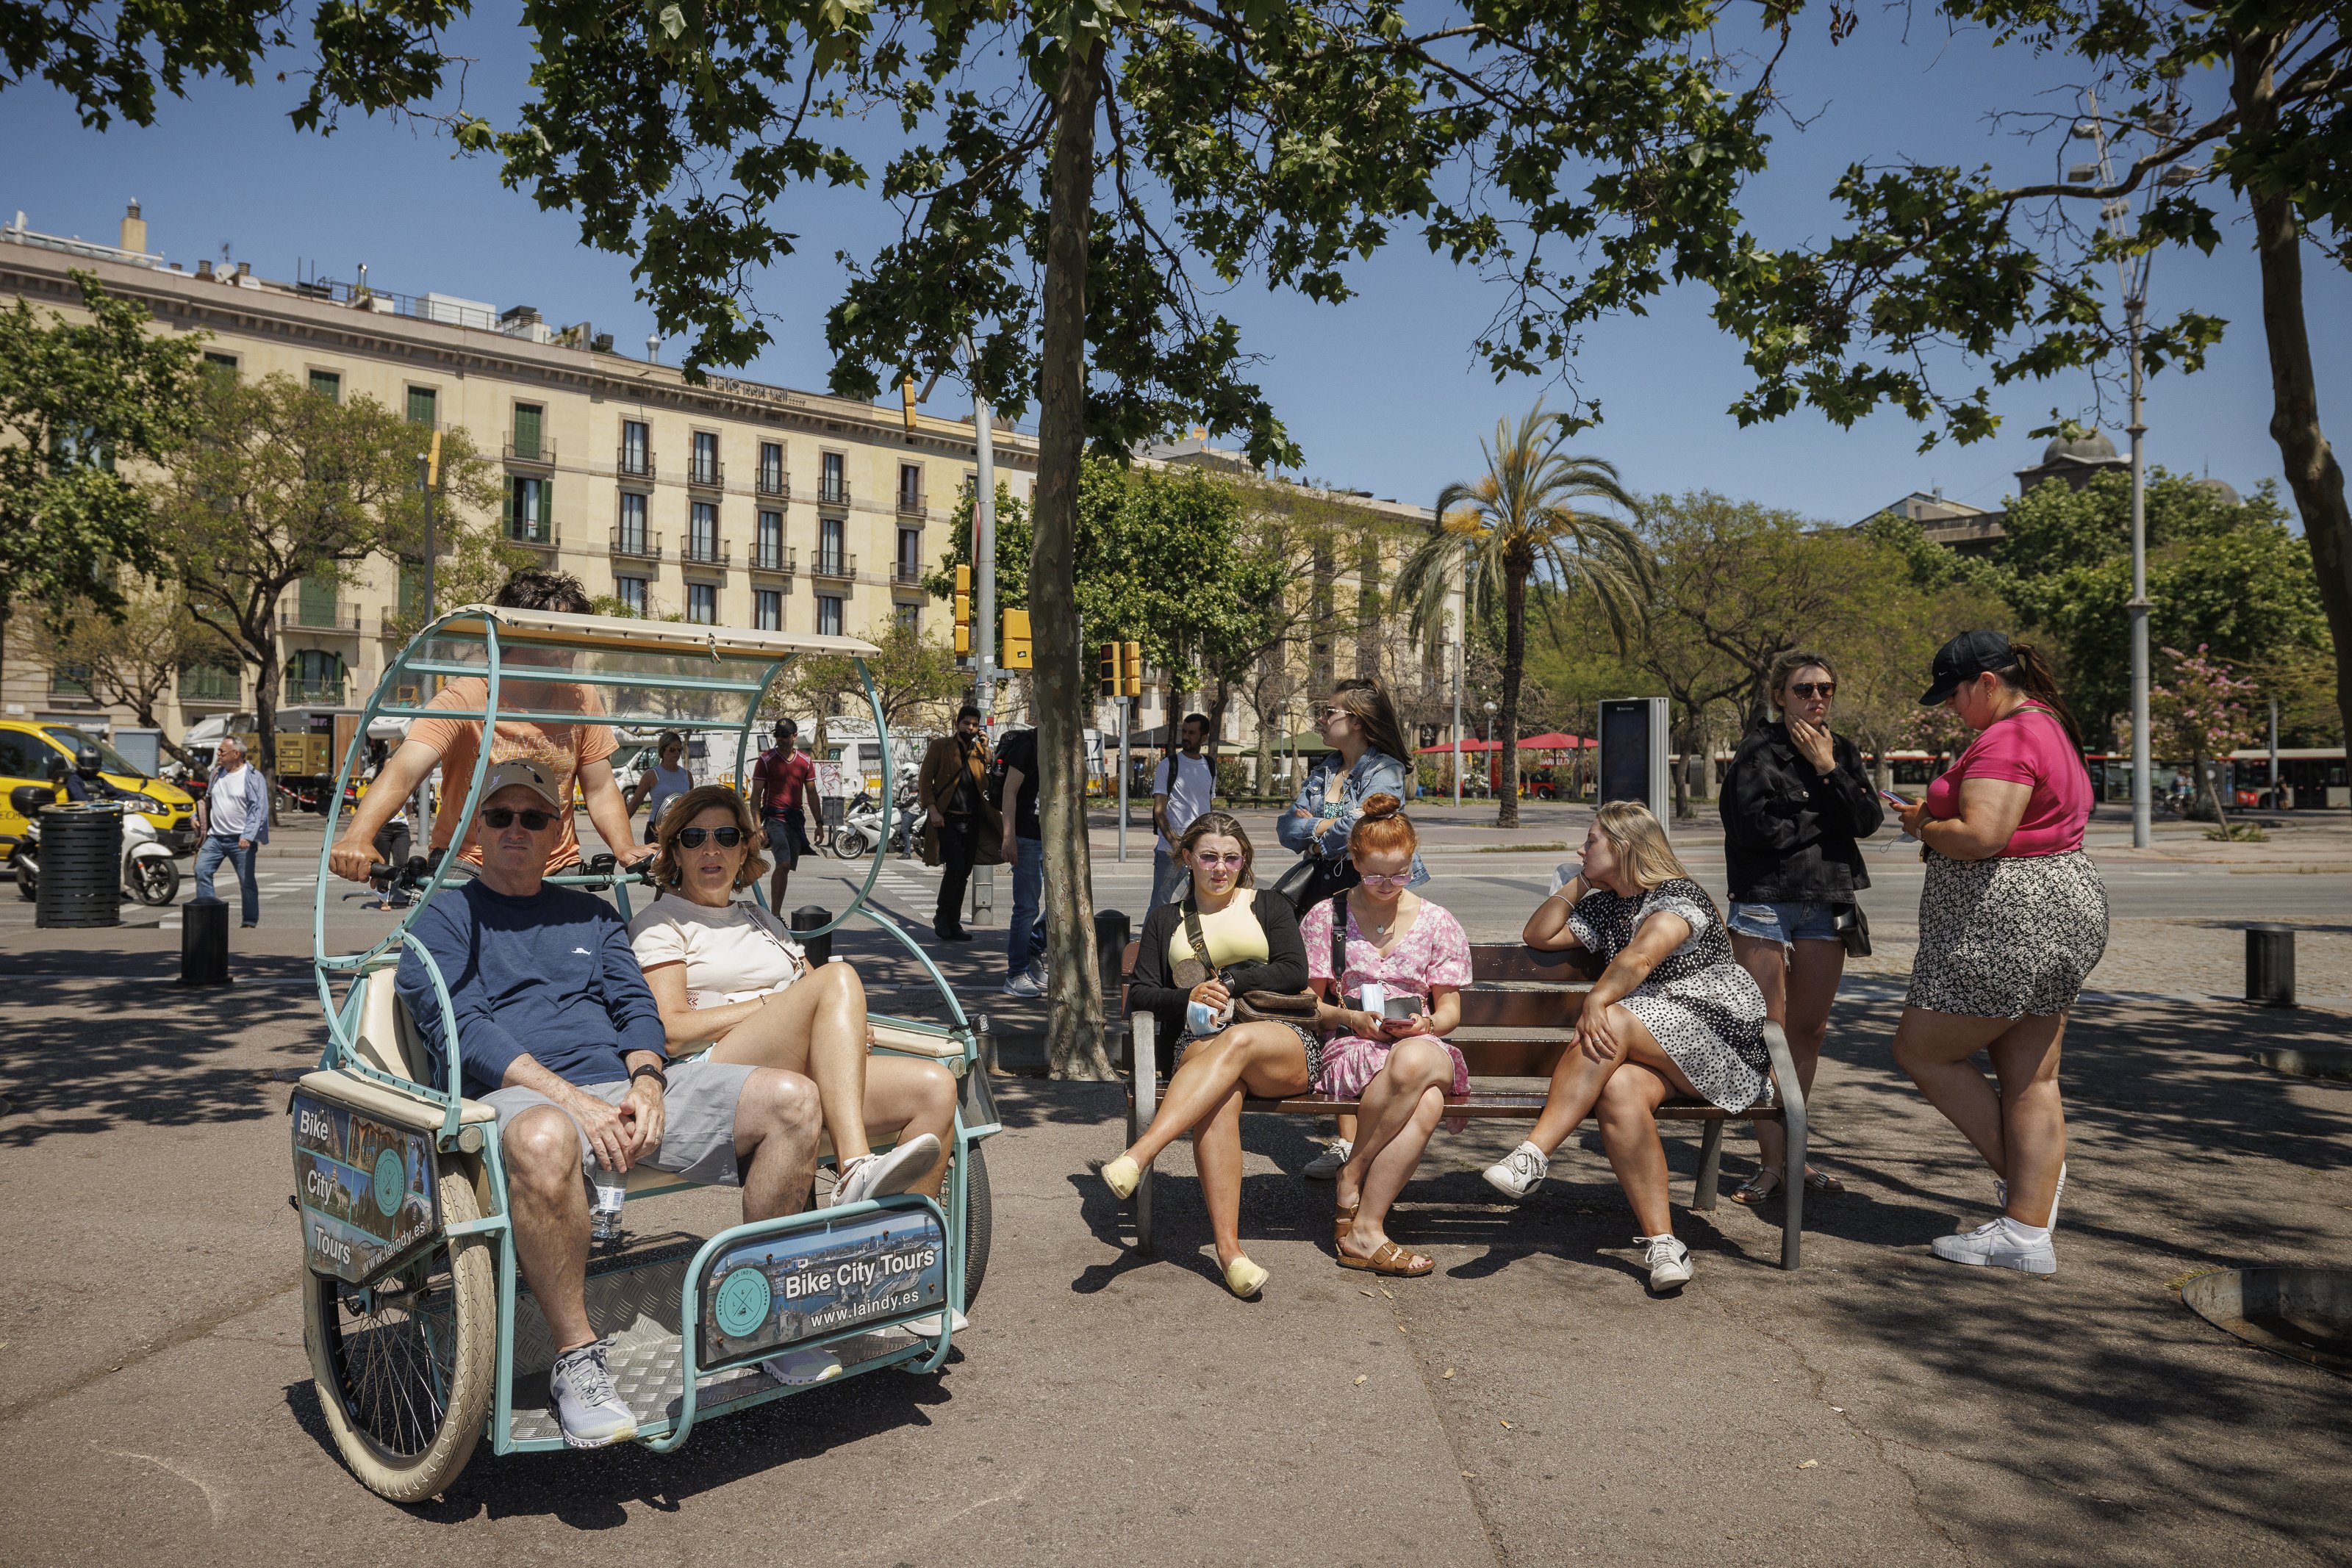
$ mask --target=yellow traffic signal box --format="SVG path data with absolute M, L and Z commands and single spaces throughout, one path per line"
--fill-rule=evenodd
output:
M 1124 695 L 1133 698 L 1139 698 L 1143 693 L 1142 658 L 1139 643 L 1130 641 L 1124 643 Z
M 959 565 L 954 568 L 953 614 L 953 650 L 959 659 L 969 657 L 972 650 L 971 569 L 969 565 Z
M 1027 670 L 1033 668 L 1030 614 L 1026 610 L 1006 609 L 1003 613 L 1003 629 L 1001 666 L 1007 670 Z
M 1120 643 L 1106 643 L 1099 645 L 1098 679 L 1099 695 L 1108 698 L 1116 698 L 1123 694 Z

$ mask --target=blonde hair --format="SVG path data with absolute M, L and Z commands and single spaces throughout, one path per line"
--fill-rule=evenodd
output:
M 760 827 L 742 797 L 728 785 L 710 784 L 693 788 L 667 805 L 656 832 L 656 852 L 652 873 L 657 888 L 677 887 L 682 879 L 682 868 L 677 857 L 677 836 L 702 812 L 714 808 L 728 809 L 743 834 L 744 857 L 732 886 L 738 890 L 755 883 L 770 868 L 761 852 L 762 839 Z
M 1617 853 L 1638 885 L 1646 890 L 1672 880 L 1695 880 L 1670 847 L 1663 824 L 1643 804 L 1629 800 L 1614 800 L 1600 806 L 1594 823 Z

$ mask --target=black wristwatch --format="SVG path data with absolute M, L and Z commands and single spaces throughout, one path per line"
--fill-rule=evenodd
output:
M 641 1064 L 629 1073 L 628 1082 L 632 1086 L 638 1079 L 649 1076 L 656 1080 L 666 1092 L 667 1088 L 666 1073 L 662 1066 L 654 1063 Z

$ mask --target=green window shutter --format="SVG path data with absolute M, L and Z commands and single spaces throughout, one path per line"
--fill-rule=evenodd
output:
M 302 578 L 299 589 L 299 620 L 302 624 L 312 626 L 331 626 L 335 625 L 339 583 L 333 576 L 318 574 Z
M 313 370 L 309 372 L 309 382 L 310 390 L 333 401 L 340 402 L 341 377 L 338 372 Z
M 517 404 L 514 410 L 513 442 L 515 457 L 526 461 L 536 461 L 541 455 L 542 409 L 537 405 Z
M 406 417 L 410 423 L 430 426 L 437 422 L 437 392 L 431 388 L 410 387 L 407 391 L 407 405 Z
M 535 536 L 542 539 L 551 537 L 551 483 L 546 480 L 540 480 L 533 483 L 536 501 Z
M 404 562 L 400 566 L 398 593 L 398 614 L 404 618 L 413 617 L 421 611 L 423 601 L 423 563 Z

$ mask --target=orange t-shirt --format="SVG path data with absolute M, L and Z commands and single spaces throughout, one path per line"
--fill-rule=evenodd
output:
M 610 758 L 618 747 L 610 727 L 601 723 L 552 724 L 500 719 L 492 748 L 492 764 L 516 759 L 529 760 L 556 777 L 563 808 L 559 813 L 560 835 L 549 852 L 549 873 L 583 858 L 573 820 L 577 775 L 583 765 Z M 430 841 L 435 852 L 446 847 L 455 833 L 477 758 L 480 720 L 421 718 L 413 721 L 407 736 L 440 752 L 443 787 Z M 564 682 L 529 682 L 529 696 L 519 700 L 517 687 L 526 684 L 510 675 L 502 682 L 502 703 L 550 711 L 596 712 L 591 688 Z M 480 711 L 487 695 L 487 681 L 481 677 L 452 679 L 426 707 Z M 459 854 L 467 863 L 481 863 L 480 845 L 469 840 Z

